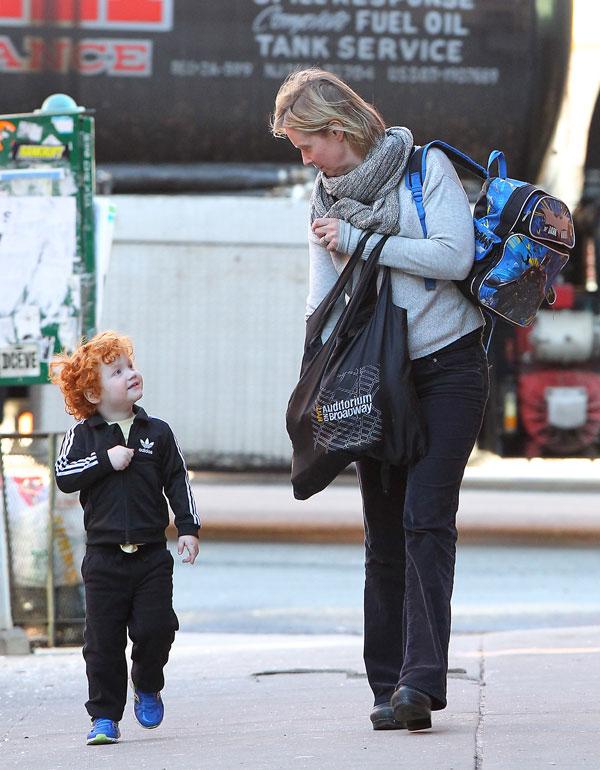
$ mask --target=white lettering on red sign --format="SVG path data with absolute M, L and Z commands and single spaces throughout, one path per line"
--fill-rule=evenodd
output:
M 173 28 L 173 8 L 174 0 L 54 0 L 53 4 L 44 0 L 0 0 L 0 25 L 23 26 L 45 24 L 49 26 L 78 27 L 97 29 L 168 31 Z
M 39 72 L 48 67 L 53 71 L 64 73 L 73 71 L 86 76 L 102 75 L 147 77 L 152 75 L 152 60 L 153 44 L 151 40 L 106 38 L 86 38 L 76 42 L 67 37 L 63 37 L 48 41 L 40 37 L 26 36 L 23 41 L 23 52 L 19 52 L 8 36 L 0 36 L 0 73 L 24 73 Z
M 76 53 L 75 68 L 81 75 L 93 75 L 104 74 L 116 76 L 150 76 L 152 72 L 152 42 L 148 40 L 95 39 L 83 39 L 76 45 Z

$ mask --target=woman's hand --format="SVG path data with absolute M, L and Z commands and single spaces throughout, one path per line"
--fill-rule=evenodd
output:
M 311 226 L 313 232 L 318 236 L 322 246 L 332 252 L 337 251 L 339 244 L 339 219 L 323 217 L 315 219 Z

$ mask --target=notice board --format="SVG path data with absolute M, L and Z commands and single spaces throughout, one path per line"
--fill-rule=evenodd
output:
M 92 116 L 79 113 L 61 114 L 37 113 L 0 116 L 0 386 L 47 382 L 48 364 L 55 352 L 74 350 L 82 336 L 94 334 L 96 285 L 94 235 L 94 121 Z

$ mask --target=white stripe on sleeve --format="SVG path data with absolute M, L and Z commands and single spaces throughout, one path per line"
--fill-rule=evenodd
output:
M 70 475 L 81 472 L 98 464 L 98 460 L 95 451 L 88 456 L 80 459 L 68 462 L 68 454 L 72 447 L 74 440 L 74 435 L 76 427 L 83 421 L 79 421 L 70 428 L 63 439 L 58 459 L 56 460 L 55 467 L 56 475 L 61 476 Z
M 175 444 L 182 461 L 185 473 L 185 481 L 190 513 L 195 523 L 200 527 L 200 518 L 197 511 L 195 502 L 189 479 L 187 468 L 184 457 L 176 438 L 174 434 L 172 433 Z

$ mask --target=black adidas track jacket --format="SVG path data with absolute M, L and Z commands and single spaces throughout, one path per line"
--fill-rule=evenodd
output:
M 166 494 L 175 516 L 175 523 L 179 535 L 197 535 L 200 524 L 183 456 L 169 425 L 160 419 L 149 417 L 142 408 L 134 406 L 135 416 L 126 446 L 135 450 L 130 464 L 125 470 L 114 471 L 107 453 L 110 448 L 124 444 L 124 437 L 119 424 L 109 425 L 98 413 L 73 425 L 65 435 L 55 467 L 55 476 L 58 487 L 65 493 L 79 491 L 88 544 L 100 544 L 143 543 L 165 541 L 165 529 L 169 522 Z

